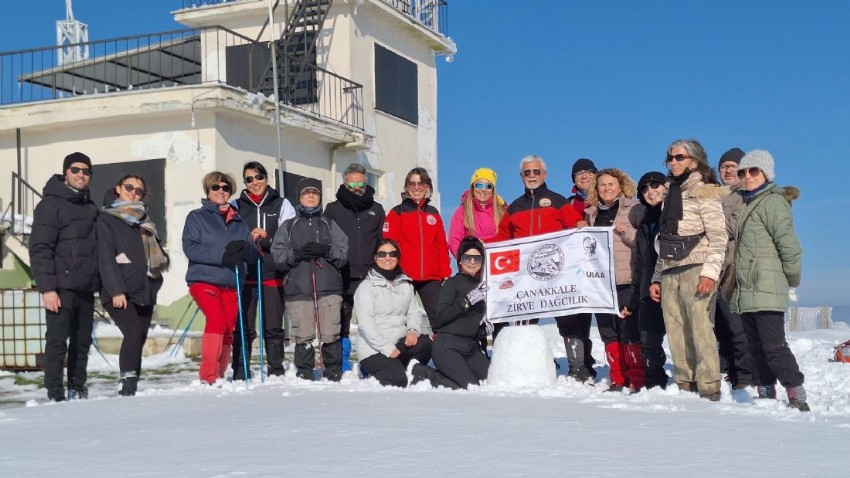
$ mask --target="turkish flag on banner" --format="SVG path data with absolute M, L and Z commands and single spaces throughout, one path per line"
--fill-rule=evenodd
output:
M 520 265 L 520 249 L 514 249 L 510 250 L 490 254 L 490 274 L 495 275 L 519 271 Z

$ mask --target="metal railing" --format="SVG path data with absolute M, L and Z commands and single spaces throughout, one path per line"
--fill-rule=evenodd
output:
M 0 224 L 6 226 L 7 233 L 24 245 L 28 244 L 28 239 L 31 229 L 34 210 L 38 202 L 42 199 L 42 195 L 31 185 L 14 171 L 11 171 L 11 199 L 0 217 Z
M 270 97 L 269 87 L 263 88 L 263 72 L 270 60 L 270 50 L 267 43 L 258 42 L 220 26 L 198 28 L 88 42 L 70 46 L 84 46 L 91 52 L 88 59 L 63 65 L 58 63 L 58 50 L 55 46 L 9 52 L 0 52 L 0 106 L 100 94 L 118 94 L 129 91 L 190 85 L 224 84 L 243 89 L 250 93 L 262 93 Z M 302 74 L 290 81 L 303 82 L 306 75 L 310 82 L 309 95 L 305 96 L 303 87 L 293 84 L 285 85 L 280 94 L 283 104 L 363 130 L 362 85 L 311 64 L 304 66 Z
M 226 3 L 235 3 L 241 1 L 258 1 L 256 0 L 182 0 L 182 8 L 184 9 L 201 7 Z
M 785 327 L 787 331 L 798 331 L 822 329 L 850 330 L 850 307 L 837 307 L 823 306 L 821 307 L 792 307 L 787 310 L 785 316 Z
M 448 5 L 447 0 L 382 0 L 383 2 L 396 8 L 405 14 L 414 18 L 430 29 L 437 33 L 448 36 Z

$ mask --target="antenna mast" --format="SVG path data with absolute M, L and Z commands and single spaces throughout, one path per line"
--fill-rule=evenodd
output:
M 72 0 L 65 0 L 66 8 L 66 19 L 58 21 L 56 23 L 58 54 L 58 64 L 63 65 L 85 60 L 89 58 L 88 38 L 88 25 L 74 19 L 72 8 Z

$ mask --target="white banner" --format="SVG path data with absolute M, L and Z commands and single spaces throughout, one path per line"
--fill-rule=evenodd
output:
M 581 313 L 619 313 L 614 272 L 612 227 L 586 227 L 494 243 L 486 244 L 485 279 L 489 288 L 487 292 L 487 316 L 491 322 L 501 322 L 560 316 Z

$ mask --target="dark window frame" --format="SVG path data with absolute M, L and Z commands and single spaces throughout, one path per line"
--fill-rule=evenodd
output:
M 417 64 L 376 43 L 374 48 L 375 102 L 375 109 L 418 126 L 418 68 Z

